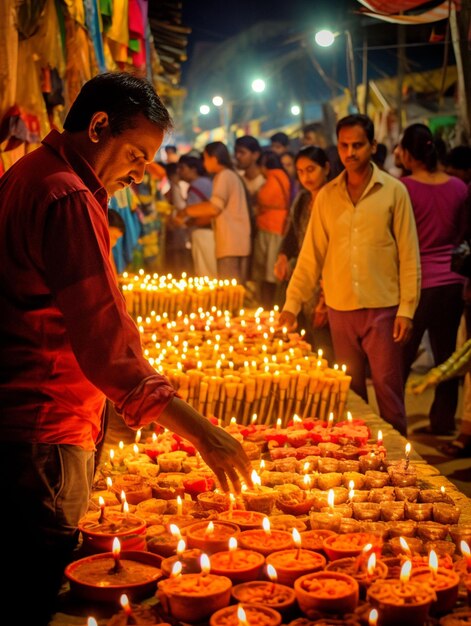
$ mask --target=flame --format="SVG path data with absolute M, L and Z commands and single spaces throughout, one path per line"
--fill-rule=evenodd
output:
M 118 537 L 115 537 L 113 540 L 112 548 L 112 552 L 115 557 L 119 557 L 121 549 L 120 541 L 119 541 Z
M 444 485 L 443 484 L 440 488 L 441 493 L 444 494 L 445 494 L 446 490 Z
M 301 547 L 301 537 L 299 532 L 295 527 L 294 529 L 293 527 L 292 532 L 293 541 L 296 547 L 299 548 Z
M 258 417 L 256 413 L 255 412 L 252 416 L 251 421 L 252 424 L 255 424 L 257 420 L 257 416 Z
M 233 493 L 229 493 L 229 498 L 231 503 L 234 504 L 236 500 L 236 499 Z
M 298 415 L 294 414 L 293 419 L 293 423 L 294 425 L 298 425 L 302 423 L 302 420 Z
M 271 534 L 271 526 L 268 517 L 264 517 L 263 521 L 262 522 L 262 526 L 264 530 L 267 534 Z
M 251 474 L 251 479 L 254 486 L 256 486 L 260 487 L 261 485 L 261 479 L 255 469 L 254 469 Z
M 377 440 L 379 444 L 380 443 L 381 443 L 383 439 L 382 431 L 380 430 L 378 430 Z
M 87 626 L 98 626 L 97 623 L 96 619 L 92 617 L 89 617 L 87 620 Z
M 282 422 L 281 418 L 278 418 L 276 422 L 276 427 L 277 429 L 281 429 L 282 423 Z
M 181 555 L 186 549 L 186 545 L 185 540 L 181 539 L 178 542 L 176 551 L 178 556 L 182 556 Z
M 154 432 L 152 435 L 152 443 L 156 443 L 157 439 L 157 434 Z
M 177 500 L 177 514 L 180 515 L 182 514 L 182 499 L 180 495 L 177 495 L 176 502 Z
M 178 526 L 174 524 L 170 524 L 169 528 L 172 535 L 175 538 L 181 539 L 182 538 L 180 530 Z
M 306 473 L 309 471 L 310 467 L 310 463 L 306 461 L 303 466 L 303 472 Z
M 349 491 L 354 490 L 355 486 L 355 484 L 353 480 L 350 480 L 349 483 Z
M 207 554 L 203 553 L 200 558 L 200 564 L 201 570 L 204 575 L 209 574 L 210 570 L 210 562 L 209 558 Z
M 471 558 L 471 552 L 470 548 L 468 544 L 465 540 L 461 540 L 460 544 L 460 548 L 461 552 L 467 559 Z
M 319 347 L 317 354 L 318 354 L 318 358 L 321 359 L 323 355 L 323 350 L 320 348 Z
M 273 565 L 269 564 L 267 566 L 267 574 L 269 578 L 272 582 L 276 582 L 278 577 L 277 574 L 277 572 Z
M 140 428 L 136 433 L 135 439 L 135 443 L 138 444 L 140 441 L 142 433 L 142 431 Z
M 232 426 L 237 424 L 237 421 L 235 417 L 231 417 L 230 421 L 230 425 Z
M 123 451 L 124 447 L 124 445 L 123 441 L 119 441 L 118 448 L 119 446 L 120 451 Z
M 353 420 L 352 413 L 349 411 L 347 411 L 347 421 L 350 425 L 351 424 Z
M 213 521 L 210 521 L 207 526 L 205 531 L 205 535 L 208 536 L 212 535 L 214 532 L 214 525 Z
M 121 492 L 121 502 L 124 503 L 126 502 L 126 495 L 123 489 Z
M 262 459 L 260 463 L 260 470 L 262 470 L 262 472 L 265 468 L 265 460 Z
M 378 617 L 378 612 L 376 609 L 372 609 L 369 614 L 368 621 L 368 626 L 375 626 L 377 625 Z
M 333 508 L 335 503 L 335 497 L 333 489 L 329 489 L 327 498 L 328 506 L 331 508 Z
M 376 556 L 375 552 L 372 552 L 369 557 L 368 559 L 367 566 L 367 572 L 370 577 L 373 576 L 374 572 L 376 568 Z
M 344 374 L 346 374 L 347 368 L 348 367 L 344 364 L 342 364 L 341 369 Z
M 113 485 L 111 477 L 107 477 L 106 480 L 106 484 L 109 491 L 112 487 L 112 483 Z
M 372 550 L 373 546 L 371 543 L 367 543 L 362 549 L 362 551 L 365 555 Z
M 105 501 L 103 497 L 101 496 L 99 496 L 98 501 L 99 501 L 99 505 L 100 507 L 104 507 L 105 505 Z
M 311 485 L 311 479 L 310 475 L 306 474 L 305 473 L 303 480 L 304 484 L 308 490 L 310 489 Z
M 411 445 L 408 441 L 405 447 L 405 452 L 407 458 L 410 454 L 411 450 Z
M 334 420 L 334 413 L 332 412 L 329 413 L 328 421 L 329 425 L 332 425 Z
M 231 552 L 236 550 L 238 545 L 237 540 L 235 537 L 230 537 L 228 544 L 229 551 L 231 551 Z
M 132 612 L 128 597 L 125 593 L 120 596 L 120 603 L 126 615 L 131 615 Z
M 438 568 L 438 558 L 436 552 L 432 549 L 429 554 L 429 560 L 428 562 L 429 568 L 434 575 L 436 575 Z
M 411 573 L 412 565 L 411 561 L 410 560 L 406 560 L 402 566 L 401 568 L 400 575 L 400 580 L 402 583 L 406 583 L 409 581 Z
M 401 547 L 404 551 L 405 552 L 410 555 L 411 553 L 411 552 L 410 548 L 407 542 L 403 537 L 399 537 L 399 542 Z
M 176 577 L 182 574 L 182 563 L 179 561 L 177 561 L 173 564 L 171 572 L 171 577 Z
M 246 614 L 242 606 L 239 603 L 237 610 L 237 617 L 239 625 L 244 625 L 248 624 L 246 617 Z
M 110 449 L 109 454 L 110 461 L 113 462 L 115 454 L 115 453 L 114 449 Z
M 139 448 L 136 442 L 135 444 L 134 442 L 133 447 L 133 451 L 136 456 L 139 454 Z
M 123 506 L 123 512 L 126 516 L 129 512 L 129 505 L 127 501 L 125 500 L 124 499 Z

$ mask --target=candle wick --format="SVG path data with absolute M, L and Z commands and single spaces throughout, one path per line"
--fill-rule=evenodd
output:
M 299 560 L 301 553 L 301 547 L 298 547 L 297 550 L 295 558 L 297 560 Z

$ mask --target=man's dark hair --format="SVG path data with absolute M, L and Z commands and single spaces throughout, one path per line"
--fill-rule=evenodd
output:
M 249 135 L 245 135 L 236 139 L 235 144 L 235 149 L 242 147 L 254 153 L 257 152 L 261 152 L 261 147 L 258 141 L 255 137 Z
M 270 142 L 273 143 L 278 143 L 285 147 L 289 146 L 289 138 L 287 134 L 283 132 L 277 132 L 270 137 Z
M 172 153 L 176 154 L 177 153 L 177 149 L 175 145 L 169 145 L 171 144 L 167 145 L 166 145 L 164 149 L 166 153 Z
M 260 165 L 266 167 L 266 169 L 283 169 L 282 163 L 279 155 L 273 151 L 267 150 L 262 153 L 260 160 Z
M 325 138 L 326 134 L 322 124 L 319 122 L 314 122 L 309 124 L 308 124 L 303 127 L 302 130 L 303 135 L 304 135 L 311 132 L 322 135 Z
M 179 159 L 177 166 L 183 164 L 196 171 L 199 176 L 208 176 L 208 175 L 205 169 L 201 158 L 190 155 L 182 155 Z
M 458 170 L 464 170 L 471 169 L 471 147 L 464 145 L 460 145 L 451 149 L 447 156 L 446 163 L 452 167 Z
M 340 130 L 346 127 L 361 126 L 364 130 L 368 140 L 370 144 L 374 142 L 374 125 L 372 120 L 367 116 L 363 114 L 352 114 L 347 116 L 346 116 L 339 120 L 336 127 L 336 134 L 338 139 Z
M 219 164 L 224 166 L 230 169 L 234 169 L 234 167 L 228 150 L 225 144 L 219 141 L 215 141 L 210 143 L 205 146 L 204 151 L 210 156 L 215 156 Z
M 164 132 L 172 128 L 172 121 L 168 112 L 150 82 L 146 80 L 125 72 L 108 72 L 96 76 L 84 84 L 82 88 L 70 109 L 64 123 L 64 129 L 70 132 L 79 132 L 87 129 L 94 113 L 102 111 L 108 114 L 111 135 L 116 136 L 128 129 L 134 128 L 136 118 L 141 115 L 154 124 Z
M 409 152 L 412 157 L 425 165 L 427 171 L 432 172 L 436 170 L 438 161 L 438 154 L 431 130 L 425 124 L 419 123 L 415 123 L 406 128 L 401 139 L 401 147 Z
M 125 223 L 121 215 L 114 209 L 108 209 L 108 222 L 110 227 L 114 227 L 118 229 L 124 235 L 126 231 Z
M 380 168 L 384 168 L 384 164 L 387 157 L 388 152 L 387 147 L 384 143 L 378 143 L 377 145 L 375 154 L 372 155 L 372 159 L 375 164 Z

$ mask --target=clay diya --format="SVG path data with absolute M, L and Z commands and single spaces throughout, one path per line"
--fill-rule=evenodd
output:
M 419 522 L 422 521 L 428 521 L 432 519 L 432 515 L 433 507 L 432 503 L 412 503 L 406 501 L 405 506 L 406 518 Z
M 159 582 L 157 596 L 166 612 L 171 615 L 174 619 L 191 623 L 206 620 L 220 609 L 229 605 L 232 583 L 228 577 L 210 574 L 210 565 L 208 556 L 204 554 L 201 557 L 201 574 L 178 574 Z
M 315 551 L 323 551 L 323 542 L 327 537 L 335 535 L 333 531 L 321 529 L 316 529 L 308 531 L 301 532 L 301 539 L 303 547 L 308 550 Z
M 310 525 L 312 530 L 319 529 L 328 530 L 335 533 L 339 532 L 342 520 L 340 513 L 332 512 L 329 510 L 328 512 L 324 512 L 310 511 Z
M 66 567 L 65 575 L 69 581 L 71 593 L 78 598 L 88 601 L 109 602 L 117 603 L 121 595 L 125 593 L 133 599 L 140 599 L 154 593 L 157 581 L 161 578 L 162 574 L 160 567 L 161 559 L 157 556 L 147 552 L 139 551 L 126 551 L 120 552 L 119 542 L 113 546 L 113 552 L 92 555 L 73 562 Z
M 263 521 L 266 516 L 262 513 L 254 511 L 248 511 L 236 509 L 232 511 L 226 511 L 218 515 L 218 520 L 231 522 L 237 525 L 242 530 L 249 530 L 258 528 L 262 528 Z
M 261 605 L 251 604 L 246 604 L 242 605 L 236 605 L 227 607 L 216 612 L 211 618 L 209 622 L 210 626 L 246 626 L 250 625 L 265 626 L 280 626 L 282 619 L 280 613 L 273 609 Z
M 305 549 L 297 548 L 286 550 L 278 550 L 273 552 L 266 557 L 266 562 L 274 567 L 277 573 L 279 583 L 283 585 L 292 586 L 297 578 L 306 574 L 322 570 L 326 564 L 326 560 L 320 553 Z
M 122 594 L 120 598 L 120 603 L 123 610 L 112 616 L 110 620 L 106 622 L 106 626 L 128 626 L 128 624 L 133 624 L 136 626 L 171 626 L 168 624 L 162 623 L 158 614 L 154 607 L 141 605 L 142 604 L 131 604 L 126 594 Z M 92 626 L 93 622 L 88 621 L 88 626 Z
M 301 491 L 284 492 L 276 496 L 276 506 L 282 511 L 287 514 L 295 515 L 303 515 L 308 513 L 314 504 L 314 497 L 310 491 Z
M 360 532 L 347 534 L 330 536 L 325 539 L 323 545 L 323 550 L 331 561 L 338 559 L 349 557 L 359 556 L 366 546 L 370 544 L 372 549 L 379 552 L 381 551 L 382 541 L 378 536 L 367 533 Z
M 230 504 L 230 500 L 228 495 L 210 491 L 208 492 L 199 493 L 196 497 L 197 501 L 200 505 L 203 510 L 215 510 L 219 512 L 228 511 Z
M 397 626 L 398 624 L 410 626 L 417 626 L 425 622 L 431 605 L 436 598 L 435 590 L 427 583 L 415 580 L 410 580 L 411 562 L 406 560 L 401 569 L 400 580 L 389 579 L 378 581 L 372 584 L 367 593 L 367 599 L 380 613 L 382 626 Z
M 376 555 L 373 551 L 368 557 L 361 555 L 358 557 L 350 557 L 338 559 L 328 564 L 325 571 L 341 572 L 352 577 L 358 582 L 360 590 L 360 597 L 364 600 L 367 590 L 374 581 L 387 578 L 388 574 L 388 567 L 384 562 L 376 560 Z
M 264 556 L 258 552 L 251 550 L 237 549 L 237 541 L 233 536 L 229 540 L 229 550 L 214 553 L 211 557 L 211 570 L 214 574 L 226 576 L 231 579 L 234 583 L 239 583 L 257 580 L 260 576 L 262 568 L 265 562 Z
M 417 534 L 422 540 L 426 541 L 430 541 L 445 540 L 448 534 L 448 526 L 431 521 L 426 522 L 419 522 L 417 525 Z
M 396 555 L 404 555 L 408 557 L 414 554 L 419 556 L 424 550 L 423 543 L 421 539 L 413 537 L 408 537 L 407 540 L 402 537 L 394 537 L 389 540 L 389 545 L 392 551 Z
M 412 571 L 411 580 L 427 583 L 436 592 L 436 600 L 432 603 L 431 610 L 432 612 L 441 614 L 446 613 L 452 610 L 458 597 L 460 578 L 459 574 L 453 570 L 438 567 L 438 559 L 436 553 L 432 550 L 429 555 L 429 567 L 417 567 Z
M 275 582 L 257 581 L 253 581 L 236 585 L 232 590 L 232 596 L 238 602 L 246 604 L 256 604 L 265 605 L 278 611 L 284 616 L 288 615 L 294 607 L 296 600 L 296 596 L 293 589 L 285 585 L 279 584 Z
M 145 479 L 139 475 L 135 474 L 123 474 L 115 478 L 112 488 L 116 495 L 116 497 L 120 502 L 122 490 L 126 495 L 126 501 L 130 504 L 136 505 L 140 502 L 152 498 L 152 489 Z
M 188 548 L 198 548 L 209 554 L 222 551 L 227 548 L 229 537 L 236 536 L 240 533 L 240 528 L 234 523 L 216 520 L 218 521 L 198 522 L 185 528 Z
M 401 536 L 409 538 L 410 537 L 415 537 L 418 525 L 416 521 L 410 520 L 404 521 L 392 521 L 388 522 L 389 531 L 390 537 L 399 537 Z
M 353 511 L 353 517 L 360 521 L 377 521 L 380 519 L 381 511 L 379 503 L 367 502 L 352 503 Z
M 317 616 L 319 612 L 342 614 L 353 612 L 358 604 L 359 596 L 359 586 L 357 581 L 350 576 L 342 573 L 324 571 L 308 574 L 297 579 L 294 584 L 294 588 L 298 603 L 301 609 L 308 617 Z
M 432 504 L 433 510 L 433 521 L 443 524 L 456 525 L 460 519 L 461 509 L 457 506 L 453 505 L 442 502 L 437 502 Z
M 131 514 L 114 511 L 105 512 L 104 506 L 99 513 L 90 513 L 80 520 L 78 527 L 82 534 L 83 548 L 84 553 L 88 554 L 92 554 L 100 552 L 111 552 L 114 538 L 118 537 L 120 541 L 122 548 L 128 550 L 146 550 L 146 524 L 145 520 Z
M 255 551 L 265 556 L 276 550 L 293 548 L 293 542 L 292 537 L 289 532 L 278 530 L 271 530 L 270 523 L 267 517 L 263 522 L 263 529 L 249 530 L 241 532 L 238 538 L 239 543 L 242 548 Z

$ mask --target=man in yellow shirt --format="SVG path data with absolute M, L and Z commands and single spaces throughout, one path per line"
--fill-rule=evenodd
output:
M 420 292 L 420 260 L 416 227 L 409 196 L 403 184 L 379 169 L 370 161 L 376 149 L 373 123 L 367 116 L 356 114 L 341 119 L 337 125 L 338 151 L 346 170 L 321 189 L 316 199 L 301 251 L 287 290 L 286 300 L 279 323 L 293 329 L 296 324 L 296 316 L 304 302 L 311 297 L 318 280 L 322 276 L 335 354 L 338 361 L 346 364 L 352 376 L 351 388 L 367 402 L 366 374 L 368 361 L 381 416 L 404 435 L 407 429 L 404 401 L 404 383 L 401 371 L 400 346 L 408 339 Z

